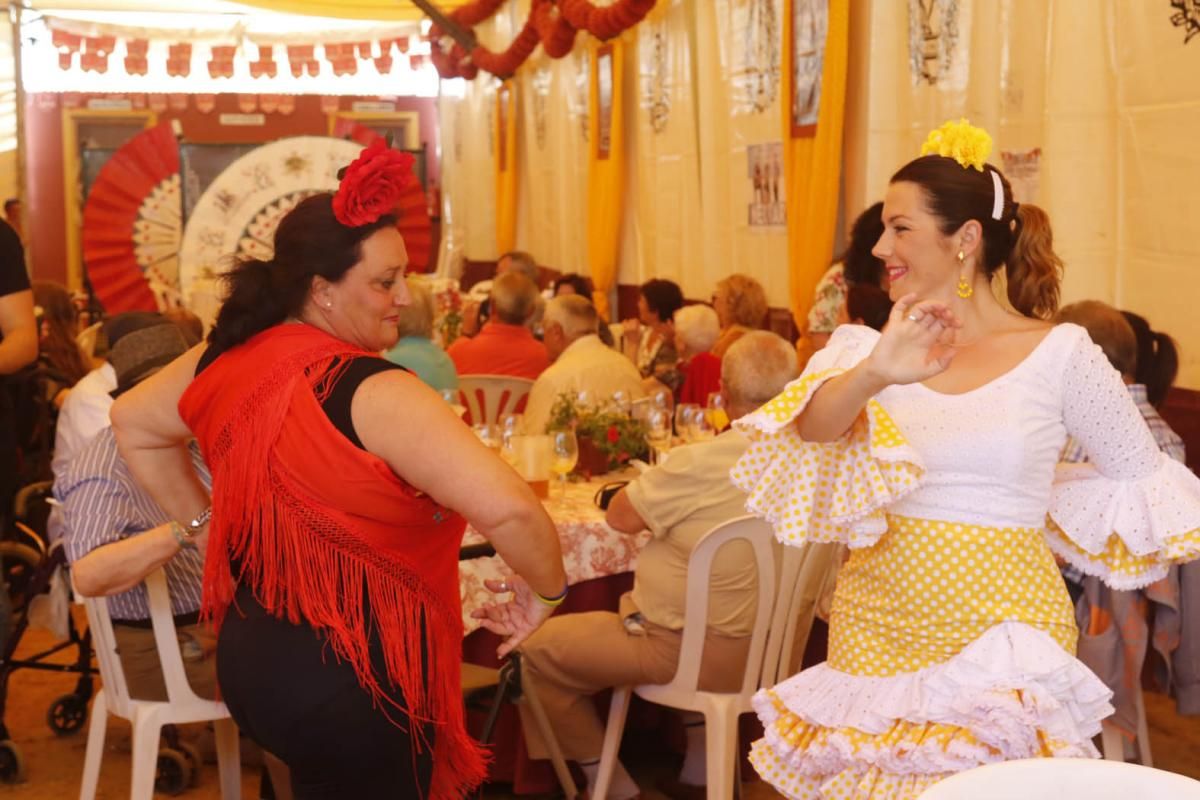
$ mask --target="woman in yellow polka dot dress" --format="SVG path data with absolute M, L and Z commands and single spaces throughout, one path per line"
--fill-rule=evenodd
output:
M 873 252 L 886 263 L 896 306 L 882 334 L 861 326 L 842 326 L 786 392 L 738 423 L 754 441 L 732 476 L 748 494 L 748 508 L 771 521 L 783 542 L 844 541 L 851 548 L 834 593 L 828 661 L 758 694 L 754 703 L 766 730 L 750 756 L 760 774 L 791 798 L 912 798 L 946 775 L 984 763 L 1037 756 L 1096 757 L 1090 740 L 1111 710 L 1108 689 L 1073 656 L 1078 631 L 1054 553 L 1120 589 L 1144 586 L 1163 576 L 1170 564 L 1200 555 L 1200 480 L 1160 452 L 1120 379 L 1082 327 L 1045 323 L 1057 307 L 1059 272 L 1044 211 L 1014 202 L 1007 179 L 986 162 L 991 138 L 963 121 L 935 130 L 919 157 L 894 175 L 885 200 L 883 234 Z M 1068 433 L 1088 448 L 1090 465 L 1055 465 Z M 997 301 L 990 284 L 1003 265 L 1013 312 Z

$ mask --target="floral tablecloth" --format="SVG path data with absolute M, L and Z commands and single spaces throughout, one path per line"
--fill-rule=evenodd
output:
M 558 528 L 569 585 L 634 570 L 638 553 L 651 536 L 648 531 L 631 535 L 616 532 L 604 522 L 604 512 L 594 505 L 593 498 L 600 487 L 613 480 L 627 480 L 637 475 L 633 472 L 601 476 L 588 482 L 569 483 L 562 497 L 554 486 L 552 497 L 542 502 Z M 479 628 L 478 621 L 470 618 L 470 612 L 497 597 L 483 586 L 486 578 L 501 578 L 513 573 L 498 555 L 460 562 L 460 587 L 465 635 Z M 478 544 L 484 541 L 483 536 L 468 526 L 463 545 Z

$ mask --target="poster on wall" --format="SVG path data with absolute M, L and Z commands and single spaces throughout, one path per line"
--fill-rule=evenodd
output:
M 791 109 L 793 137 L 815 137 L 819 111 L 825 47 L 828 29 L 828 0 L 792 0 L 792 32 L 791 55 L 792 87 Z
M 598 159 L 609 159 L 613 108 L 613 53 L 611 45 L 605 45 L 597 51 L 597 100 L 598 126 L 597 149 Z
M 909 0 L 909 47 L 910 69 L 914 86 L 930 86 L 944 90 L 960 91 L 966 88 L 969 68 L 967 45 L 970 35 L 970 4 L 959 0 Z
M 748 222 L 751 227 L 777 227 L 786 225 L 786 208 L 783 177 L 783 146 L 781 141 L 747 146 L 747 174 L 751 190 L 751 201 L 748 207 Z
M 778 96 L 781 77 L 781 53 L 782 35 L 780 25 L 782 0 L 733 0 L 729 7 L 729 32 L 721 31 L 722 40 L 730 42 L 729 80 L 732 111 L 734 115 L 760 113 L 774 107 Z
M 1003 173 L 1009 180 L 1015 200 L 1020 203 L 1037 203 L 1040 179 L 1040 147 L 1023 151 L 1000 151 Z

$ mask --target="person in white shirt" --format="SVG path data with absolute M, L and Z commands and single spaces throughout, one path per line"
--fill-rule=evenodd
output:
M 114 400 L 110 393 L 117 388 L 116 371 L 107 359 L 102 365 L 88 373 L 78 381 L 64 402 L 58 417 L 52 466 L 55 476 L 61 475 L 71 460 L 101 431 L 110 425 L 109 410 Z M 134 311 L 115 315 L 106 321 L 102 329 L 110 350 L 125 335 L 150 326 L 169 323 L 162 315 L 154 312 Z
M 111 359 L 113 350 L 120 339 L 133 332 L 158 325 L 177 324 L 190 346 L 196 343 L 195 337 L 186 326 L 175 323 L 158 312 L 132 311 L 113 316 L 104 323 L 102 331 L 108 345 L 110 356 L 104 363 L 81 378 L 67 395 L 59 414 L 56 426 L 55 443 L 51 466 L 56 480 L 62 479 L 72 461 L 101 432 L 110 426 L 109 412 L 114 400 L 111 393 L 118 388 L 117 374 Z M 58 509 L 53 509 L 47 523 L 50 541 L 57 541 L 62 532 L 62 516 Z
M 547 305 L 543 320 L 544 342 L 553 363 L 536 380 L 530 392 L 525 411 L 525 430 L 532 433 L 544 431 L 549 419 L 551 408 L 562 393 L 574 395 L 585 392 L 596 401 L 605 399 L 622 390 L 632 400 L 644 396 L 641 374 L 631 361 L 602 342 L 598 335 L 599 316 L 592 303 L 577 294 L 555 297 Z

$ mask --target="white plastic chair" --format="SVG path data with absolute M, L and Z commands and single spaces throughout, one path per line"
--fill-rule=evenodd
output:
M 1137 753 L 1137 760 L 1142 766 L 1153 767 L 1149 735 L 1142 690 L 1139 684 L 1134 687 L 1135 697 L 1137 721 L 1136 737 L 1134 741 Z M 1102 724 L 1101 741 L 1104 759 L 1111 761 L 1125 762 L 1125 738 L 1120 729 L 1105 720 Z
M 919 800 L 1061 800 L 1065 798 L 1086 798 L 1090 800 L 1128 800 L 1133 797 L 1160 800 L 1200 800 L 1200 782 L 1181 775 L 1138 765 L 1094 759 L 1036 758 L 985 765 L 953 775 L 933 785 L 920 795 Z
M 516 413 L 528 394 L 533 384 L 532 380 L 513 376 L 472 374 L 459 376 L 459 390 L 464 404 L 467 408 L 471 424 L 495 424 L 506 414 Z
M 632 692 L 649 701 L 675 708 L 703 713 L 706 733 L 707 793 L 708 800 L 728 800 L 734 790 L 739 714 L 752 711 L 751 698 L 760 687 L 771 686 L 792 673 L 793 654 L 806 640 L 816 606 L 836 559 L 837 546 L 823 545 L 784 548 L 781 566 L 775 563 L 772 527 L 765 521 L 747 515 L 714 527 L 695 547 L 689 560 L 685 618 L 677 672 L 669 684 L 614 688 L 594 795 L 597 799 L 607 797 Z M 714 557 L 721 546 L 736 539 L 745 539 L 754 547 L 758 578 L 757 613 L 740 692 L 720 693 L 699 690 L 699 672 L 707 627 L 710 575 Z
M 240 800 L 241 780 L 238 732 L 224 703 L 199 698 L 188 683 L 177 639 L 164 572 L 160 567 L 145 578 L 153 630 L 169 700 L 165 702 L 131 699 L 126 683 L 105 598 L 85 598 L 84 602 L 103 684 L 93 703 L 80 795 L 81 800 L 91 800 L 95 797 L 109 713 L 128 720 L 133 725 L 131 800 L 151 800 L 154 790 L 160 734 L 163 725 L 214 721 L 221 791 L 223 800 Z

